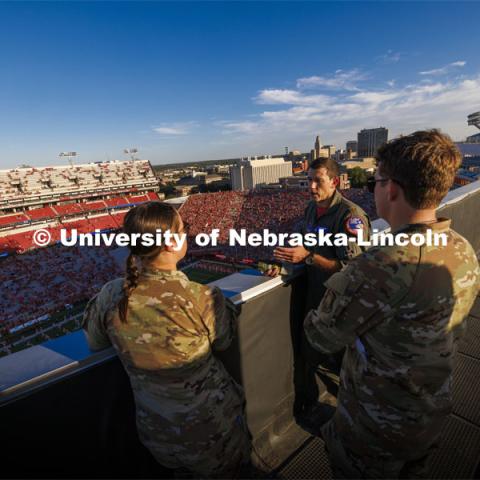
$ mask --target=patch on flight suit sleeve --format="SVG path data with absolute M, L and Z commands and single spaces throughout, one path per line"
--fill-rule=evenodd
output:
M 357 236 L 359 231 L 359 230 L 363 230 L 365 229 L 365 225 L 364 221 L 361 217 L 352 215 L 351 215 L 346 218 L 344 225 L 346 232 L 349 234 Z

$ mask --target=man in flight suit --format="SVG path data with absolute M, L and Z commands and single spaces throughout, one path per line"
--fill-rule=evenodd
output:
M 346 350 L 341 370 L 337 409 L 334 417 L 321 430 L 336 478 L 408 478 L 428 476 L 428 459 L 439 437 L 444 421 L 451 410 L 451 380 L 457 341 L 465 329 L 465 320 L 478 292 L 480 271 L 474 250 L 467 240 L 450 228 L 450 220 L 436 217 L 436 209 L 453 184 L 455 173 L 461 162 L 460 153 L 450 139 L 436 130 L 416 132 L 386 144 L 378 152 L 378 170 L 369 184 L 374 191 L 378 214 L 390 224 L 392 232 L 402 238 L 402 245 L 372 247 L 351 261 L 346 268 L 332 276 L 326 283 L 328 289 L 319 307 L 309 312 L 304 325 L 307 339 L 313 347 L 325 355 Z M 428 229 L 445 235 L 445 241 L 439 246 L 417 246 L 410 238 L 427 238 Z
M 340 367 L 344 351 L 337 352 L 333 355 L 325 355 L 313 350 L 305 338 L 302 326 L 304 316 L 310 309 L 317 308 L 325 292 L 324 284 L 334 273 L 339 271 L 353 258 L 361 253 L 363 249 L 354 242 L 349 242 L 347 246 L 331 246 L 327 245 L 310 247 L 277 248 L 274 253 L 276 259 L 293 263 L 306 263 L 307 289 L 305 309 L 301 312 L 300 333 L 294 337 L 298 336 L 300 340 L 300 347 L 296 346 L 295 374 L 296 394 L 295 408 L 296 414 L 306 414 L 318 403 L 319 389 L 316 380 L 316 373 L 328 392 L 324 392 L 323 399 L 334 404 L 338 388 Z M 308 172 L 309 188 L 312 199 L 306 208 L 301 234 L 315 233 L 322 229 L 325 234 L 343 233 L 350 237 L 358 235 L 358 230 L 363 230 L 363 238 L 368 239 L 370 235 L 370 221 L 367 215 L 359 206 L 345 198 L 337 189 L 339 181 L 339 166 L 332 158 L 321 158 L 312 162 Z

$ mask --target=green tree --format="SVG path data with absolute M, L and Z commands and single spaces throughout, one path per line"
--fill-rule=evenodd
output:
M 355 168 L 348 170 L 348 173 L 351 184 L 352 187 L 356 188 L 360 188 L 366 185 L 368 176 L 366 172 L 366 171 L 359 167 L 355 167 Z

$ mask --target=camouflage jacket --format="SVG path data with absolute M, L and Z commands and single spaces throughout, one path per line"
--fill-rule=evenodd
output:
M 309 312 L 304 325 L 308 341 L 318 350 L 325 353 L 337 352 L 348 344 L 342 366 L 337 410 L 333 419 L 335 430 L 344 443 L 359 455 L 371 455 L 374 450 L 392 452 L 399 458 L 415 458 L 421 446 L 427 447 L 437 437 L 444 419 L 451 409 L 451 377 L 457 340 L 465 329 L 465 320 L 472 306 L 478 291 L 480 271 L 475 253 L 469 243 L 457 233 L 449 228 L 451 221 L 442 219 L 431 225 L 410 225 L 400 230 L 410 235 L 416 232 L 425 233 L 427 227 L 438 233 L 446 233 L 448 241 L 444 247 L 412 246 L 374 247 L 352 260 L 348 266 L 325 282 L 328 289 L 318 309 Z M 331 430 L 325 426 L 323 432 Z
M 220 290 L 192 282 L 180 271 L 145 270 L 141 275 L 137 286 L 129 297 L 127 323 L 120 322 L 117 305 L 122 296 L 123 279 L 117 279 L 106 284 L 97 296 L 90 300 L 84 315 L 84 326 L 91 349 L 99 349 L 113 344 L 130 378 L 137 407 L 137 424 L 141 440 L 151 451 L 160 463 L 171 468 L 185 467 L 207 476 L 224 469 L 226 463 L 239 454 L 246 432 L 240 428 L 244 400 L 242 388 L 235 383 L 222 364 L 212 353 L 212 349 L 223 350 L 229 346 L 235 331 L 235 319 L 234 306 L 228 305 Z

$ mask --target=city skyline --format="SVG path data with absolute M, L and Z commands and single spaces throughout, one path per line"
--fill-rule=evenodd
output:
M 0 10 L 5 25 L 0 34 L 5 72 L 0 79 L 0 138 L 2 142 L 0 168 L 12 168 L 22 164 L 36 166 L 66 163 L 57 157 L 61 151 L 78 151 L 76 164 L 126 158 L 122 149 L 137 146 L 140 155 L 154 165 L 283 153 L 284 147 L 309 153 L 317 134 L 326 143 L 342 148 L 362 130 L 382 126 L 389 128 L 389 138 L 423 128 L 440 128 L 458 141 L 477 132 L 467 125 L 467 115 L 480 109 L 480 63 L 475 48 L 480 33 L 475 33 L 475 9 L 480 13 L 480 5 L 469 2 L 452 4 L 404 3 L 373 3 L 374 9 L 363 3 L 127 3 L 74 3 L 1 3 Z M 308 28 L 317 21 L 325 30 Z

